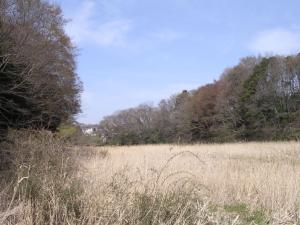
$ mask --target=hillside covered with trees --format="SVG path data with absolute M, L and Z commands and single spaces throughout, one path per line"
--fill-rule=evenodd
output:
M 160 143 L 178 142 L 182 143 L 203 142 L 219 142 L 265 140 L 291 140 L 300 138 L 300 54 L 290 56 L 254 57 L 247 57 L 240 60 L 239 64 L 224 71 L 219 80 L 191 91 L 185 91 L 160 102 L 158 106 L 141 105 L 135 108 L 120 111 L 110 116 L 105 117 L 99 124 L 100 134 L 104 143 L 122 145 L 127 144 Z
M 0 130 L 1 136 L 5 135 L 8 128 L 28 128 L 47 129 L 55 131 L 61 122 L 71 119 L 80 111 L 80 100 L 81 84 L 75 71 L 76 67 L 75 62 L 76 49 L 72 44 L 69 38 L 65 33 L 64 28 L 65 21 L 59 7 L 45 1 L 35 0 L 17 1 L 19 0 L 0 0 Z

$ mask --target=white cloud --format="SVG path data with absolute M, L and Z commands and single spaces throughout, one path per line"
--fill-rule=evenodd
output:
M 275 29 L 273 29 L 264 31 L 258 34 L 256 38 L 250 43 L 250 50 L 258 54 L 281 54 L 285 55 L 292 54 L 296 53 L 300 51 L 300 31 L 298 30 L 291 30 L 279 28 Z
M 125 37 L 126 33 L 130 30 L 131 24 L 132 23 L 128 20 L 114 20 L 116 21 L 111 21 L 104 24 L 103 24 L 96 29 L 89 33 L 89 37 L 94 40 L 94 41 L 100 45 L 123 45 L 125 41 Z
M 78 43 L 83 42 L 92 42 L 97 44 L 101 46 L 116 46 L 123 45 L 126 37 L 127 32 L 131 29 L 131 21 L 127 19 L 121 19 L 113 20 L 103 23 L 101 23 L 94 18 L 95 6 L 96 8 L 95 2 L 91 0 L 85 0 L 80 7 L 79 11 L 72 13 L 71 18 L 71 22 L 67 23 L 66 30 L 69 35 L 70 35 L 74 42 Z

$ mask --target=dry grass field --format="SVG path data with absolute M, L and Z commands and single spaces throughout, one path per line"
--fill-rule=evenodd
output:
M 41 225 L 45 224 L 54 225 L 62 224 L 79 225 L 174 225 L 206 225 L 229 224 L 233 225 L 300 224 L 300 142 L 216 144 L 188 145 L 157 145 L 118 147 L 74 147 L 66 149 L 65 143 L 46 133 L 23 135 L 17 134 L 15 144 L 10 147 L 16 157 L 14 170 L 0 181 L 0 225 Z
M 154 145 L 123 147 L 102 147 L 86 150 L 94 152 L 91 157 L 82 161 L 83 170 L 81 175 L 86 181 L 85 193 L 96 202 L 105 204 L 109 207 L 113 207 L 118 218 L 117 224 L 123 224 L 128 213 L 127 211 L 134 203 L 137 193 L 150 197 L 161 196 L 161 202 L 157 203 L 150 198 L 143 202 L 145 210 L 142 224 L 290 224 L 300 224 L 300 143 L 296 142 L 278 143 L 249 143 L 227 144 L 193 145 Z M 172 196 L 180 195 L 186 193 L 185 200 L 168 199 L 175 204 L 174 212 L 170 211 L 169 221 L 163 221 L 159 211 L 170 210 L 165 208 L 170 204 L 164 200 Z M 103 195 L 109 188 L 102 190 L 108 183 L 110 188 L 116 188 L 123 197 L 116 199 L 114 194 Z M 188 222 L 186 212 L 194 213 L 192 223 Z M 146 218 L 153 213 L 158 215 L 151 218 Z M 98 157 L 93 154 L 99 152 Z

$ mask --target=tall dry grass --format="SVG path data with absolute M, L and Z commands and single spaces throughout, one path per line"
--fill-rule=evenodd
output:
M 0 224 L 116 224 L 137 224 L 141 225 L 154 224 L 300 224 L 300 173 L 300 142 L 221 144 L 223 145 L 194 145 L 188 146 L 166 145 L 86 148 L 80 147 L 66 149 L 65 143 L 49 134 L 43 134 L 14 137 L 9 149 L 15 153 L 13 166 L 10 170 L 10 177 L 1 183 L 2 187 L 0 194 Z
M 105 147 L 110 156 L 104 159 L 93 158 L 82 163 L 86 169 L 85 177 L 89 182 L 85 193 L 94 193 L 98 186 L 103 186 L 103 183 L 118 182 L 120 186 L 124 188 L 123 192 L 140 192 L 147 195 L 153 196 L 183 193 L 188 193 L 190 203 L 194 211 L 194 224 L 207 224 L 211 223 L 222 224 L 273 224 L 300 224 L 300 142 L 276 142 L 271 143 L 249 143 L 178 146 L 168 145 L 157 145 L 122 147 Z M 202 220 L 196 216 L 200 214 L 210 217 Z M 103 147 L 98 149 L 103 152 Z M 177 224 L 185 224 L 181 221 Z

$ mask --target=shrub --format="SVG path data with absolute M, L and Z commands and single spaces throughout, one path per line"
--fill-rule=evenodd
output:
M 80 182 L 76 179 L 77 165 L 73 151 L 65 147 L 65 143 L 51 133 L 46 131 L 14 131 L 9 134 L 7 144 L 1 144 L 9 154 L 9 166 L 2 175 L 6 177 L 6 182 L 1 185 L 5 185 L 6 195 L 0 195 L 0 201 L 2 202 L 1 209 L 4 213 L 0 214 L 0 224 L 16 224 L 26 218 L 29 224 L 65 224 L 62 221 L 80 219 L 80 208 L 82 203 L 79 198 L 81 194 L 82 190 Z M 29 216 L 24 209 L 26 205 L 30 208 Z M 22 206 L 24 212 L 14 212 Z

